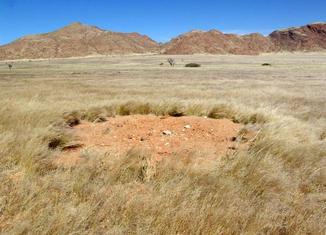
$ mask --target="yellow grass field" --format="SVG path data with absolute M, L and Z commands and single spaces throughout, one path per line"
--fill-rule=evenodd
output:
M 11 72 L 5 62 L 0 62 L 0 233 L 5 234 L 326 234 L 326 53 L 297 53 L 254 56 L 209 55 L 173 56 L 177 64 L 174 68 L 168 65 L 166 55 L 141 55 L 14 61 Z M 66 130 L 67 119 L 72 118 L 93 121 L 99 116 L 142 114 L 168 115 L 172 110 L 182 110 L 185 115 L 206 116 L 213 118 L 228 118 L 259 130 L 253 143 L 248 150 L 240 150 L 225 156 L 218 156 L 219 160 L 206 159 L 203 154 L 195 152 L 186 156 L 168 158 L 156 165 L 149 164 L 150 154 L 134 149 L 125 155 L 117 156 L 109 152 L 104 154 L 91 149 L 83 153 L 83 161 L 73 167 L 61 167 L 54 164 L 55 159 L 61 154 L 61 146 L 72 141 L 73 137 Z M 185 68 L 184 65 L 193 62 L 201 64 L 200 68 Z M 53 139 L 58 142 L 56 148 L 48 148 Z M 261 66 L 268 62 L 272 66 Z

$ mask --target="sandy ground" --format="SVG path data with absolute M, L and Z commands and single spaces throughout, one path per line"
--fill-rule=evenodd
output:
M 235 138 L 243 125 L 235 123 L 227 119 L 218 120 L 200 117 L 159 117 L 152 115 L 133 115 L 131 116 L 122 116 L 111 118 L 106 122 L 98 123 L 83 122 L 72 130 L 73 134 L 76 138 L 81 147 L 66 150 L 56 161 L 58 165 L 69 165 L 74 164 L 81 159 L 82 151 L 90 149 L 114 153 L 115 154 L 124 154 L 131 149 L 138 149 L 146 152 L 152 155 L 155 160 L 160 160 L 165 157 L 171 156 L 178 154 L 200 153 L 205 154 L 208 158 L 226 154 L 228 151 L 232 152 L 238 148 Z

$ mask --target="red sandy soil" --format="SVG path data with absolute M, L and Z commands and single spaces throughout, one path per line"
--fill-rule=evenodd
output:
M 123 154 L 134 148 L 140 149 L 151 154 L 155 160 L 160 160 L 165 157 L 172 156 L 176 154 L 201 153 L 208 157 L 214 157 L 234 151 L 238 147 L 234 140 L 243 125 L 235 123 L 227 119 L 223 119 L 219 120 L 206 118 L 189 116 L 185 117 L 159 117 L 152 115 L 133 115 L 129 116 L 120 116 L 108 119 L 107 122 L 97 123 L 83 122 L 72 129 L 73 134 L 82 147 L 64 151 L 62 155 L 55 161 L 59 165 L 73 165 L 81 159 L 81 151 L 88 149 L 113 153 L 114 154 Z M 167 135 L 162 132 L 171 131 L 172 135 Z

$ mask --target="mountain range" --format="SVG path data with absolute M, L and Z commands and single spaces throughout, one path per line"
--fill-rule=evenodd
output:
M 74 23 L 65 27 L 53 32 L 42 34 L 26 36 L 18 39 L 6 45 L 0 46 L 0 60 L 17 59 L 58 58 L 77 57 L 93 55 L 131 54 L 135 53 L 140 54 L 148 53 L 165 54 L 231 54 L 254 55 L 265 53 L 288 51 L 292 52 L 297 51 L 317 51 L 326 50 L 326 23 L 314 23 L 299 27 L 277 30 L 266 36 L 258 33 L 254 33 L 246 35 L 226 34 L 217 30 L 204 31 L 196 30 L 180 35 L 168 42 L 163 44 L 156 42 L 147 36 L 136 33 L 121 33 L 104 30 L 94 26 L 90 26 L 79 23 Z

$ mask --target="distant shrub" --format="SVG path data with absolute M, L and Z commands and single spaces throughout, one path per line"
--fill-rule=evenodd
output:
M 271 64 L 269 63 L 263 63 L 262 66 L 271 66 Z
M 186 64 L 185 67 L 201 67 L 201 65 L 197 63 L 188 63 L 190 64 Z

